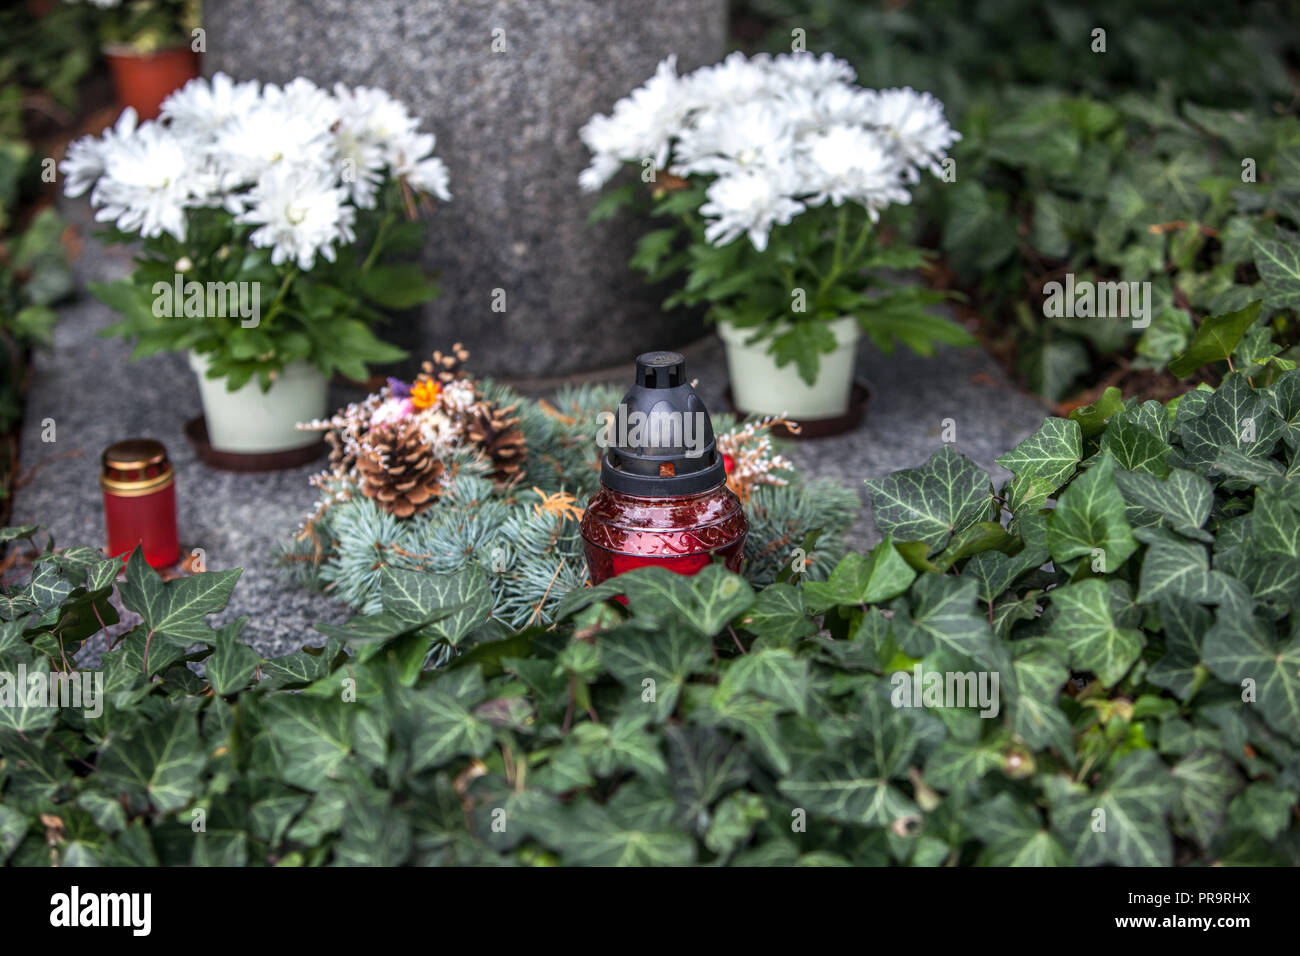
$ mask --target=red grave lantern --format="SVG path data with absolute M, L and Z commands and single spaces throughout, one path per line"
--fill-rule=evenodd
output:
M 656 564 L 680 574 L 694 575 L 719 555 L 731 571 L 740 570 L 748 524 L 739 499 L 727 486 L 724 456 L 718 452 L 707 408 L 686 379 L 685 359 L 678 352 L 661 351 L 641 354 L 636 361 L 636 381 L 623 398 L 607 426 L 607 450 L 602 462 L 601 487 L 586 509 L 581 525 L 586 560 L 593 585 L 632 568 Z
M 111 445 L 103 454 L 101 480 L 104 502 L 108 552 L 110 556 L 126 558 L 140 544 L 148 564 L 155 568 L 168 567 L 179 560 L 174 473 L 163 444 L 151 439 L 132 439 Z

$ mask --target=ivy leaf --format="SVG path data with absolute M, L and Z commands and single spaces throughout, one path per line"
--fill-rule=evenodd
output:
M 413 630 L 428 627 L 454 645 L 467 633 L 488 618 L 493 601 L 487 576 L 477 565 L 455 574 L 430 574 L 385 566 L 381 571 L 380 597 L 383 610 Z
M 761 590 L 752 606 L 741 618 L 739 623 L 742 627 L 771 641 L 781 644 L 792 643 L 817 631 L 817 626 L 810 617 L 805 606 L 804 589 L 787 583 L 775 583 Z
M 1134 505 L 1156 512 L 1170 529 L 1181 535 L 1211 542 L 1213 537 L 1201 529 L 1209 515 L 1213 501 L 1213 489 L 1208 480 L 1193 472 L 1175 467 L 1163 481 L 1153 474 L 1121 470 L 1115 472 L 1115 479 L 1125 498 Z
M 693 576 L 687 577 L 656 566 L 639 568 L 618 576 L 633 616 L 642 616 L 650 620 L 662 619 L 667 610 L 673 619 L 687 625 L 703 637 L 711 638 L 753 603 L 754 592 L 742 577 L 729 571 L 721 564 L 712 564 Z
M 1289 448 L 1294 449 L 1300 448 L 1300 369 L 1292 369 L 1279 377 L 1269 389 L 1269 398 L 1276 413 L 1281 420 L 1283 430 L 1282 437 Z
M 924 779 L 927 785 L 945 791 L 957 791 L 978 780 L 990 771 L 1000 768 L 1003 763 L 1003 754 L 997 741 L 983 741 L 968 743 L 947 737 L 930 755 L 925 766 Z
M 1228 809 L 1229 800 L 1243 787 L 1242 778 L 1228 758 L 1218 751 L 1200 750 L 1184 756 L 1172 769 L 1172 776 L 1180 786 L 1174 808 L 1175 818 L 1193 834 L 1202 847 L 1208 848 L 1222 826 Z
M 807 582 L 804 586 L 804 593 L 812 610 L 816 612 L 838 605 L 876 604 L 893 598 L 904 592 L 916 577 L 916 573 L 894 547 L 892 536 L 887 536 L 866 555 L 850 551 L 834 569 L 826 582 Z
M 471 709 L 487 697 L 480 669 L 470 667 L 446 672 L 429 688 L 410 700 L 410 708 L 401 715 L 401 726 L 415 728 L 410 736 L 408 772 L 414 774 L 428 767 L 437 767 L 460 755 L 482 757 L 490 745 L 494 734 L 492 726 L 474 713 Z
M 1139 590 L 1137 599 L 1139 603 L 1151 603 L 1160 599 L 1216 603 L 1225 599 L 1226 589 L 1225 577 L 1221 572 L 1209 570 L 1208 556 L 1204 546 L 1195 542 L 1161 536 L 1152 540 L 1142 565 Z
M 222 696 L 234 693 L 248 686 L 263 659 L 240 639 L 240 634 L 248 621 L 248 617 L 242 617 L 222 628 L 216 635 L 214 652 L 205 660 L 205 675 L 215 695 Z
M 961 531 L 990 515 L 991 486 L 987 476 L 979 466 L 953 449 L 951 445 L 946 445 L 922 466 L 899 471 L 880 478 L 865 480 L 873 500 L 875 524 L 881 532 L 903 541 L 923 541 L 934 549 L 941 547 L 953 533 Z
M 1021 479 L 1037 479 L 1054 491 L 1068 480 L 1082 456 L 1082 433 L 1079 423 L 1075 420 L 1048 417 L 1033 435 L 1023 441 L 1011 451 L 994 460 Z
M 207 616 L 225 609 L 241 570 L 237 569 L 218 572 L 205 572 L 164 582 L 145 560 L 141 549 L 138 545 L 127 562 L 126 579 L 120 586 L 119 590 L 124 606 L 142 616 L 146 629 L 185 648 L 194 643 L 212 644 L 215 640 L 214 630 L 206 621 Z
M 1189 465 L 1199 471 L 1208 471 L 1217 461 L 1224 446 L 1234 446 L 1244 454 L 1254 457 L 1268 458 L 1282 432 L 1281 422 L 1273 411 L 1269 394 L 1262 390 L 1255 390 L 1241 371 L 1228 376 L 1215 392 L 1207 398 L 1200 413 L 1189 417 L 1180 428 L 1183 445 L 1183 456 Z M 1181 414 L 1184 405 L 1193 393 L 1184 396 L 1179 408 Z
M 1127 866 L 1168 866 L 1172 864 L 1172 841 L 1164 818 L 1177 796 L 1178 785 L 1161 760 L 1150 750 L 1136 750 L 1122 756 L 1093 789 L 1071 784 L 1061 776 L 1049 778 L 1047 785 L 1052 829 L 1080 865 L 1089 866 L 1110 863 Z
M 653 690 L 653 701 L 660 716 L 671 714 L 675 707 L 681 688 L 690 674 L 705 668 L 711 659 L 708 643 L 697 634 L 687 633 L 681 628 L 674 627 L 661 634 L 657 629 L 650 631 L 626 626 L 602 636 L 602 662 L 617 679 L 641 695 Z
M 1115 572 L 1133 552 L 1137 546 L 1124 515 L 1124 501 L 1114 480 L 1114 459 L 1108 454 L 1103 454 L 1098 461 L 1070 484 L 1047 519 L 1047 542 L 1052 558 L 1059 563 L 1082 556 L 1101 557 L 1105 572 Z
M 1244 689 L 1246 680 L 1252 682 L 1259 707 L 1267 724 L 1294 742 L 1300 743 L 1300 638 L 1294 635 L 1281 642 L 1272 639 L 1263 623 L 1255 616 L 1232 604 L 1225 604 L 1220 607 L 1214 624 L 1205 635 L 1203 649 L 1204 664 L 1220 679 Z
M 639 826 L 627 825 L 614 819 L 610 811 L 585 797 L 575 802 L 558 825 L 549 826 L 537 836 L 545 843 L 563 851 L 567 863 L 582 866 L 688 866 L 695 861 L 695 842 L 691 834 L 668 826 L 654 827 L 652 820 Z
M 818 756 L 806 762 L 790 775 L 778 782 L 778 790 L 797 806 L 811 814 L 822 814 L 836 822 L 863 825 L 888 826 L 897 819 L 919 813 L 916 805 L 890 781 L 888 777 L 865 750 L 853 749 L 846 753 Z
M 280 769 L 280 775 L 286 783 L 310 791 L 319 790 L 327 781 L 340 775 L 352 746 L 352 721 L 357 706 L 335 697 L 319 698 L 302 695 L 271 695 L 266 704 L 265 718 L 268 735 Z
M 1116 620 L 1111 587 L 1101 579 L 1086 579 L 1051 592 L 1052 605 L 1057 609 L 1053 633 L 1064 640 L 1069 649 L 1071 668 L 1094 672 L 1108 688 L 1120 681 L 1140 656 L 1144 643 L 1143 634 L 1132 627 L 1122 627 Z
M 716 694 L 724 700 L 741 693 L 749 692 L 781 704 L 784 708 L 801 714 L 805 713 L 808 701 L 810 676 L 808 661 L 797 659 L 789 649 L 772 647 L 757 648 L 731 662 L 724 674 Z
M 1198 604 L 1180 599 L 1159 601 L 1160 618 L 1164 633 L 1166 653 L 1161 659 L 1152 664 L 1147 673 L 1147 680 L 1156 686 L 1168 689 L 1181 700 L 1187 700 L 1206 672 L 1201 663 L 1201 648 L 1204 635 L 1212 624 L 1213 617 L 1210 611 Z
M 1089 438 L 1102 432 L 1111 418 L 1123 409 L 1122 392 L 1118 387 L 1112 386 L 1106 389 L 1101 397 L 1094 403 L 1074 409 L 1070 413 L 1069 418 L 1078 424 L 1084 437 Z
M 582 722 L 574 728 L 573 733 L 579 752 L 587 758 L 593 772 L 601 776 L 609 776 L 620 770 L 629 770 L 644 776 L 653 776 L 666 773 L 668 768 L 659 748 L 659 739 L 646 730 L 646 715 L 621 714 L 611 725 Z
M 159 719 L 142 722 L 129 738 L 109 741 L 101 749 L 97 775 L 108 786 L 127 793 L 138 811 L 150 807 L 164 813 L 182 809 L 197 795 L 206 761 L 205 749 L 199 735 L 194 713 L 187 709 L 176 709 Z
M 1286 829 L 1295 805 L 1295 791 L 1267 782 L 1254 782 L 1247 786 L 1233 798 L 1228 808 L 1227 821 L 1232 828 L 1256 832 L 1266 840 L 1273 841 Z
M 969 826 L 985 844 L 978 861 L 981 866 L 1065 866 L 1071 863 L 1069 855 L 1032 806 L 1019 802 L 1009 794 L 1003 793 L 992 800 L 973 808 L 968 817 Z
M 707 831 L 710 818 L 709 807 L 726 794 L 745 784 L 749 777 L 748 760 L 743 747 L 737 746 L 729 739 L 711 728 L 670 725 L 665 730 L 669 749 L 669 769 L 677 806 L 676 819 L 700 835 Z
M 1188 349 L 1169 363 L 1169 372 L 1180 378 L 1189 375 L 1197 369 L 1213 362 L 1227 360 L 1232 354 L 1242 336 L 1258 319 L 1262 302 L 1257 300 L 1240 310 L 1206 318 L 1201 323 Z
M 946 647 L 989 668 L 996 669 L 1002 659 L 986 618 L 975 610 L 977 587 L 975 580 L 965 580 L 945 575 L 923 575 L 914 585 L 907 598 L 911 613 L 896 612 L 892 627 L 900 646 L 912 657 L 923 657 L 938 647 Z
M 1257 238 L 1253 241 L 1254 262 L 1267 291 L 1268 304 L 1271 309 L 1293 310 L 1300 306 L 1300 244 L 1293 241 L 1287 242 Z
M 1100 445 L 1101 450 L 1110 453 L 1119 468 L 1137 472 L 1147 472 L 1158 477 L 1164 477 L 1169 471 L 1166 459 L 1172 447 L 1158 435 L 1124 417 L 1119 417 L 1113 421 L 1103 434 Z
M 1013 730 L 1029 746 L 1037 749 L 1052 747 L 1067 755 L 1073 754 L 1073 743 L 1070 725 L 1057 703 L 1061 689 L 1070 676 L 1066 653 L 1061 643 L 1044 640 L 1024 640 L 1014 643 L 1013 668 L 1015 691 L 1010 704 Z

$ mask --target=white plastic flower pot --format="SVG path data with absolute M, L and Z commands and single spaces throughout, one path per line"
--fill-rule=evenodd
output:
M 197 377 L 209 441 L 214 450 L 237 453 L 262 453 L 296 449 L 319 442 L 319 433 L 296 430 L 297 423 L 323 418 L 327 410 L 327 380 L 314 365 L 301 361 L 289 364 L 280 371 L 267 391 L 263 392 L 256 376 L 241 388 L 229 392 L 225 378 L 215 379 L 205 377 L 209 363 L 206 357 L 190 351 L 189 362 Z
M 846 415 L 852 390 L 857 344 L 862 334 L 855 318 L 850 315 L 831 322 L 830 328 L 837 341 L 836 350 L 820 355 L 820 367 L 814 384 L 810 386 L 801 379 L 794 362 L 780 368 L 767 350 L 771 340 L 763 339 L 751 345 L 745 341 L 753 335 L 753 329 L 739 328 L 725 321 L 718 322 L 718 332 L 725 346 L 733 402 L 740 411 L 751 414 L 786 415 L 796 421 L 832 418 Z

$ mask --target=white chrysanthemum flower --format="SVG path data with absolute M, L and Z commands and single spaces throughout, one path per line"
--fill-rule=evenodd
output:
M 904 204 L 910 202 L 910 194 L 903 184 L 905 166 L 880 133 L 858 127 L 839 125 L 812 135 L 806 143 L 803 181 L 815 195 L 808 201 L 812 207 L 828 200 L 837 207 L 847 200 L 858 202 L 866 207 L 873 222 L 878 219 L 879 212 L 893 202 Z
M 589 191 L 597 190 L 608 179 L 601 174 L 617 169 L 616 162 L 651 160 L 657 169 L 667 165 L 671 141 L 682 121 L 688 108 L 683 95 L 683 84 L 676 72 L 676 55 L 671 55 L 659 64 L 654 75 L 645 84 L 617 102 L 611 115 L 596 115 L 581 129 L 579 135 L 593 154 L 593 163 L 580 177 L 581 187 Z
M 927 168 L 936 175 L 941 175 L 942 170 L 938 162 L 946 157 L 946 150 L 962 137 L 946 121 L 943 104 L 929 93 L 919 93 L 907 87 L 880 91 L 873 96 L 871 124 L 881 129 L 889 136 L 908 164 L 913 167 Z
M 77 197 L 86 192 L 104 172 L 105 157 L 117 144 L 133 135 L 137 127 L 138 117 L 134 108 L 126 107 L 113 127 L 106 129 L 101 137 L 83 136 L 69 145 L 64 159 L 58 167 L 66 178 L 64 193 L 70 197 Z
M 105 148 L 102 153 L 103 170 L 91 195 L 92 205 L 99 207 L 95 218 L 99 221 L 113 221 L 122 232 L 139 232 L 145 238 L 155 237 L 167 232 L 179 239 L 185 239 L 185 212 L 191 197 L 191 158 L 181 142 L 166 129 L 154 122 L 147 122 L 135 128 L 131 134 L 104 141 Z
M 815 92 L 824 89 L 853 83 L 857 74 L 849 63 L 829 53 L 824 53 L 820 57 L 808 52 L 780 54 L 771 59 L 769 68 L 772 77 L 781 83 Z
M 450 200 L 447 170 L 442 160 L 432 156 L 437 138 L 432 133 L 409 133 L 389 139 L 386 158 L 392 175 L 398 179 L 406 181 L 411 187 L 419 191 L 432 194 L 445 201 Z
M 707 200 L 700 208 L 700 213 L 713 219 L 705 228 L 706 239 L 715 245 L 725 245 L 742 234 L 747 234 L 756 249 L 761 252 L 766 248 L 769 234 L 773 226 L 787 223 L 806 207 L 794 197 L 793 171 L 787 167 L 780 169 L 753 167 L 732 174 L 721 176 L 710 185 L 706 193 Z
M 259 84 L 254 81 L 236 83 L 227 74 L 218 72 L 209 80 L 200 77 L 190 80 L 179 90 L 168 96 L 161 105 L 161 119 L 169 123 L 177 134 L 209 142 L 233 119 L 251 110 L 257 103 L 260 95 Z
M 785 83 L 771 71 L 772 59 L 765 54 L 759 54 L 751 58 L 738 51 L 731 54 L 720 63 L 698 69 L 681 81 L 683 99 L 688 109 L 710 109 L 768 98 L 778 92 Z
M 284 162 L 300 166 L 334 167 L 336 161 L 335 146 L 331 130 L 337 111 L 310 107 L 314 97 L 307 95 L 287 96 L 276 87 L 268 86 L 262 99 L 254 107 L 235 117 L 219 132 L 212 148 L 227 171 L 226 186 L 230 191 L 256 181 L 269 169 Z
M 788 112 L 771 101 L 759 100 L 737 105 L 728 106 L 701 114 L 693 128 L 684 132 L 675 149 L 676 163 L 671 170 L 678 175 L 688 175 L 693 173 L 725 174 L 754 166 L 776 167 L 789 164 L 794 147 L 794 133 L 790 125 Z
M 278 265 L 294 260 L 304 271 L 311 268 L 318 253 L 331 263 L 335 258 L 334 244 L 339 241 L 353 242 L 355 238 L 352 228 L 356 209 L 346 202 L 347 191 L 338 185 L 330 169 L 320 167 L 284 163 L 269 169 L 251 190 L 247 210 L 237 217 L 238 222 L 259 225 L 249 238 L 255 246 L 272 248 L 272 263 Z
M 418 120 L 411 115 L 406 105 L 381 89 L 362 86 L 350 88 L 339 82 L 334 88 L 334 95 L 339 112 L 341 127 L 349 131 L 358 138 L 378 144 L 385 144 L 392 140 L 414 134 L 418 127 Z

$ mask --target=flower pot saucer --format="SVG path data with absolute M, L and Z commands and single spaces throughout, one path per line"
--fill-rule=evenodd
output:
M 211 445 L 204 416 L 200 415 L 188 421 L 184 429 L 186 437 L 200 460 L 211 467 L 221 470 L 237 472 L 260 472 L 290 469 L 311 463 L 323 455 L 326 450 L 325 442 L 319 438 L 309 445 L 287 450 L 268 452 L 233 452 L 216 449 Z
M 801 428 L 797 434 L 782 426 L 773 427 L 772 432 L 777 437 L 800 440 L 830 437 L 851 431 L 861 423 L 871 394 L 867 383 L 860 379 L 853 381 L 848 410 L 842 415 L 823 418 L 792 418 Z M 735 406 L 729 384 L 724 393 L 724 398 L 731 410 L 741 416 L 753 414 Z

